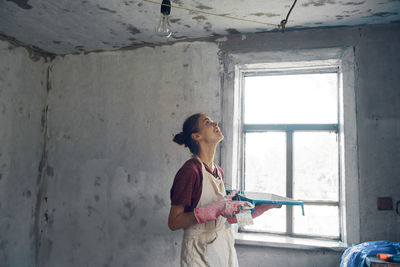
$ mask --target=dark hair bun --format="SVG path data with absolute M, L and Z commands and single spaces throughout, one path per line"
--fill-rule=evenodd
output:
M 173 139 L 173 141 L 180 145 L 184 145 L 185 143 L 185 139 L 184 134 L 185 133 L 181 132 L 177 134 L 176 134 Z

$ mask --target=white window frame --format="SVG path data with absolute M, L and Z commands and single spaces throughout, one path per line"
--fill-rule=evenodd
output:
M 242 175 L 243 124 L 241 116 L 242 76 L 244 71 L 257 70 L 302 69 L 336 65 L 339 69 L 342 80 L 339 90 L 339 100 L 341 104 L 339 108 L 339 136 L 341 156 L 340 169 L 340 208 L 342 213 L 341 220 L 341 241 L 318 241 L 312 238 L 278 237 L 266 234 L 236 233 L 236 244 L 284 246 L 306 248 L 324 247 L 343 248 L 360 242 L 359 190 L 356 119 L 356 103 L 354 81 L 354 53 L 352 47 L 335 48 L 299 50 L 239 54 L 225 53 L 225 70 L 223 82 L 222 115 L 222 125 L 224 129 L 225 139 L 221 148 L 221 163 L 225 170 L 226 183 L 235 188 L 239 188 Z

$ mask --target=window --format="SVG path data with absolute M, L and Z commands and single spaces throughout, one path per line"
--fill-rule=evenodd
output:
M 233 188 L 267 192 L 290 196 L 303 200 L 305 204 L 305 217 L 301 216 L 301 209 L 297 206 L 272 210 L 254 220 L 255 225 L 243 229 L 239 229 L 235 236 L 237 245 L 251 245 L 309 249 L 324 247 L 341 251 L 347 246 L 360 243 L 359 182 L 357 148 L 355 68 L 354 51 L 352 47 L 309 49 L 244 53 L 232 51 L 224 51 L 224 67 L 222 99 L 222 128 L 225 138 L 221 145 L 220 158 L 225 174 L 225 182 L 228 188 Z M 307 84 L 305 88 L 300 85 Z
M 339 90 L 341 83 L 339 67 L 335 61 L 324 65 L 304 66 L 298 65 L 295 69 L 289 68 L 272 69 L 248 68 L 240 72 L 241 78 L 242 106 L 241 110 L 242 126 L 242 162 L 243 170 L 240 179 L 241 188 L 247 191 L 272 193 L 303 200 L 306 216 L 302 216 L 300 207 L 292 206 L 284 206 L 280 209 L 274 209 L 257 218 L 254 225 L 241 228 L 240 232 L 258 232 L 271 233 L 294 237 L 321 238 L 342 240 L 341 208 L 340 171 L 341 154 L 339 142 L 340 138 Z

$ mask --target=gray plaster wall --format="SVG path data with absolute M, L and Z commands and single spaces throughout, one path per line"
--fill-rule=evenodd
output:
M 47 209 L 49 214 L 44 245 L 40 249 L 40 266 L 175 266 L 179 263 L 181 231 L 171 232 L 166 225 L 170 204 L 169 193 L 176 171 L 189 156 L 188 150 L 172 142 L 173 134 L 180 132 L 184 119 L 194 112 L 205 111 L 218 121 L 220 117 L 220 67 L 217 55 L 218 47 L 215 43 L 195 42 L 117 52 L 97 53 L 59 57 L 52 63 L 51 84 L 48 101 L 49 108 L 48 115 L 48 168 L 52 170 L 47 179 Z
M 360 228 L 360 241 L 381 240 L 400 241 L 400 216 L 393 211 L 377 211 L 377 197 L 392 197 L 394 205 L 400 198 L 400 137 L 400 92 L 399 88 L 400 80 L 400 56 L 398 52 L 400 48 L 400 28 L 398 24 L 363 27 L 327 29 L 288 32 L 284 34 L 278 33 L 233 36 L 221 44 L 221 50 L 227 59 L 229 55 L 253 52 L 301 50 L 336 47 L 353 47 L 355 58 L 354 72 L 355 76 L 356 110 L 356 122 L 357 128 L 359 176 Z M 267 262 L 274 266 L 337 266 L 341 254 L 337 253 L 337 262 L 331 261 L 335 256 L 329 253 L 322 258 L 328 261 L 321 262 L 312 257 L 308 263 L 303 262 L 304 254 L 300 253 L 295 257 L 296 252 L 286 251 L 278 261 L 272 252 L 276 249 L 256 249 L 266 253 L 258 253 L 253 257 L 245 257 L 254 254 L 254 247 L 242 246 L 237 246 L 238 254 L 243 256 L 239 261 L 244 265 L 263 266 Z M 317 255 L 321 256 L 322 251 Z
M 0 266 L 35 266 L 36 258 L 36 244 L 38 239 L 37 216 L 38 218 L 37 200 L 41 179 L 40 165 L 43 149 L 43 136 L 46 130 L 42 118 L 45 113 L 46 91 L 46 81 L 45 62 L 24 48 L 17 47 L 5 41 L 0 40 L 0 182 Z

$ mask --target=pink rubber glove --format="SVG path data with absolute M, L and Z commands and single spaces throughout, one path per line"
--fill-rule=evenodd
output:
M 261 215 L 266 211 L 273 208 L 277 208 L 280 206 L 276 205 L 264 204 L 259 204 L 261 205 L 256 205 L 254 211 L 254 213 L 252 215 L 253 218 L 255 218 Z
M 239 212 L 239 208 L 246 203 L 242 201 L 232 201 L 231 199 L 237 192 L 234 191 L 224 198 L 220 200 L 199 208 L 194 208 L 194 214 L 199 224 L 210 221 L 216 220 L 220 215 L 226 218 L 232 217 Z

